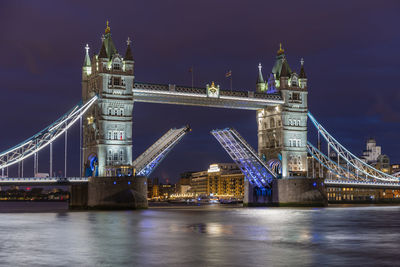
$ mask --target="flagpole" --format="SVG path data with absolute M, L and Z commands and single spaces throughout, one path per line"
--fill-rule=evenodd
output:
M 192 79 L 192 90 L 194 86 L 194 78 L 193 69 L 193 65 L 191 69 Z

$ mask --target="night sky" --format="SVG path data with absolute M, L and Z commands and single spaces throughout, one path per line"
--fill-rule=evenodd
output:
M 195 86 L 203 87 L 213 80 L 224 89 L 229 89 L 229 81 L 224 74 L 232 69 L 234 90 L 255 90 L 258 63 L 262 62 L 264 75 L 270 72 L 281 41 L 292 69 L 299 71 L 300 59 L 304 57 L 309 89 L 309 109 L 328 131 L 355 154 L 361 154 L 367 138 L 374 137 L 393 163 L 400 162 L 399 124 L 400 120 L 400 60 L 399 1 L 329 1 L 247 1 L 110 1 L 13 1 L 0 2 L 1 52 L 0 77 L 1 83 L 0 152 L 31 136 L 62 115 L 81 99 L 81 72 L 86 42 L 91 47 L 90 54 L 99 53 L 106 20 L 109 20 L 114 42 L 121 55 L 125 53 L 125 41 L 128 36 L 132 39 L 136 81 L 154 83 L 191 85 L 190 65 L 194 68 Z M 206 169 L 211 163 L 232 161 L 208 131 L 216 128 L 233 127 L 256 148 L 257 142 L 255 112 L 236 110 L 140 103 L 134 105 L 134 159 L 170 128 L 190 124 L 193 129 L 174 149 L 151 176 L 176 182 L 180 172 Z M 69 133 L 69 176 L 78 175 L 79 163 L 78 126 Z M 55 162 L 57 170 L 63 170 L 63 140 L 56 142 Z M 40 172 L 48 172 L 48 149 L 39 156 Z M 32 161 L 26 161 L 26 173 L 31 172 Z

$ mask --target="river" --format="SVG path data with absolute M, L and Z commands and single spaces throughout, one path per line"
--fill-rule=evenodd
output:
M 400 265 L 400 206 L 331 207 L 327 208 L 245 208 L 224 206 L 180 207 L 151 208 L 146 210 L 128 211 L 93 211 L 69 212 L 56 207 L 51 207 L 58 212 L 53 212 L 48 208 L 43 209 L 33 208 L 27 213 L 16 204 L 7 209 L 4 204 L 0 208 L 0 263 L 4 266 L 204 266 L 317 266 L 324 265 L 341 266 L 345 265 L 364 266 Z

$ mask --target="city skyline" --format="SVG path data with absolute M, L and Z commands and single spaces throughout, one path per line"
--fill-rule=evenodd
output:
M 255 91 L 259 61 L 263 64 L 264 77 L 272 68 L 279 43 L 283 44 L 290 66 L 299 73 L 301 57 L 305 59 L 305 68 L 309 81 L 309 110 L 344 144 L 353 152 L 361 155 L 367 137 L 374 136 L 384 152 L 395 162 L 400 160 L 399 146 L 396 142 L 400 114 L 395 105 L 400 98 L 400 93 L 391 94 L 395 88 L 399 57 L 395 52 L 400 41 L 399 37 L 391 33 L 395 18 L 395 2 L 389 2 L 382 8 L 364 2 L 363 12 L 352 14 L 351 7 L 342 11 L 341 20 L 329 25 L 329 15 L 337 16 L 340 6 L 332 5 L 329 13 L 319 4 L 298 7 L 304 14 L 304 22 L 295 25 L 288 14 L 288 20 L 274 20 L 274 14 L 267 18 L 273 27 L 263 25 L 261 18 L 246 15 L 257 12 L 258 8 L 247 7 L 241 10 L 238 2 L 232 2 L 230 10 L 224 9 L 224 3 L 214 3 L 215 10 L 201 5 L 180 5 L 181 12 L 193 15 L 185 19 L 167 15 L 172 6 L 166 5 L 158 15 L 167 18 L 166 24 L 140 16 L 140 10 L 148 6 L 134 5 L 132 22 L 127 23 L 122 14 L 98 14 L 84 4 L 80 4 L 80 13 L 73 17 L 70 12 L 74 5 L 69 5 L 64 11 L 62 5 L 45 5 L 43 1 L 40 5 L 25 5 L 17 11 L 15 3 L 8 4 L 8 14 L 2 14 L 3 25 L 9 25 L 3 31 L 5 57 L 2 74 L 4 97 L 3 114 L 13 110 L 13 117 L 3 117 L 2 125 L 7 125 L 10 131 L 0 131 L 2 151 L 27 138 L 46 126 L 78 101 L 81 93 L 81 68 L 84 57 L 84 44 L 89 43 L 92 55 L 100 50 L 100 39 L 108 19 L 117 49 L 123 54 L 127 36 L 133 39 L 132 48 L 135 60 L 135 81 L 191 85 L 189 69 L 193 66 L 195 86 L 204 87 L 213 80 L 224 89 L 230 89 L 229 79 L 225 78 L 226 71 L 232 70 L 233 89 Z M 134 158 L 141 153 L 168 129 L 190 123 L 194 129 L 175 149 L 152 175 L 175 181 L 180 172 L 191 170 L 200 170 L 212 163 L 231 161 L 208 132 L 214 128 L 235 127 L 255 148 L 257 148 L 255 112 L 249 111 L 139 103 L 134 105 L 134 141 L 133 148 Z M 325 19 L 316 26 L 312 21 L 319 18 L 317 10 L 324 13 Z M 215 21 L 205 19 L 207 12 Z M 15 109 L 15 105 L 24 105 L 22 109 Z M 288 12 L 300 11 L 294 7 Z M 62 154 L 58 160 L 62 166 Z M 63 151 L 61 143 L 57 149 Z M 243 16 L 236 17 L 242 11 Z M 345 24 L 351 20 L 352 25 Z

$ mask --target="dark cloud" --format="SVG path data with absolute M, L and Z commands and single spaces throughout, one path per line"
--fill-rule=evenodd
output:
M 106 19 L 110 20 L 114 43 L 124 53 L 125 41 L 129 35 L 133 40 L 136 80 L 144 82 L 190 84 L 189 66 L 195 66 L 195 85 L 203 86 L 213 80 L 225 88 L 230 87 L 223 74 L 232 69 L 234 89 L 254 90 L 258 63 L 262 62 L 265 75 L 273 65 L 278 43 L 283 42 L 289 63 L 293 69 L 299 69 L 299 59 L 304 57 L 306 70 L 309 80 L 309 109 L 325 127 L 356 154 L 362 153 L 366 137 L 374 136 L 393 161 L 400 161 L 398 138 L 400 112 L 398 106 L 400 96 L 397 82 L 400 69 L 400 36 L 398 32 L 400 3 L 396 1 L 335 1 L 330 3 L 319 1 L 214 1 L 210 0 L 200 1 L 48 1 L 0 1 L 0 23 L 2 30 L 0 45 L 2 59 L 0 67 L 1 92 L 0 151 L 33 134 L 50 123 L 79 101 L 81 93 L 81 66 L 84 54 L 84 44 L 89 43 L 92 54 L 98 51 Z M 134 155 L 139 154 L 168 129 L 190 123 L 194 129 L 173 151 L 154 174 L 174 180 L 181 171 L 205 169 L 209 163 L 230 160 L 209 133 L 210 129 L 233 126 L 255 147 L 257 143 L 255 113 L 247 111 L 149 104 L 136 104 L 134 110 Z M 77 145 L 71 135 L 72 154 Z M 62 159 L 60 155 L 56 160 L 62 169 Z M 61 141 L 59 154 L 63 155 Z

